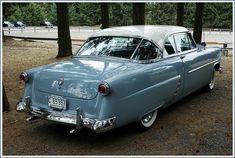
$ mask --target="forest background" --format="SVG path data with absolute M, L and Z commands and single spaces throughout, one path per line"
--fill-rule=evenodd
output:
M 44 21 L 50 21 L 53 25 L 57 25 L 56 3 L 4 3 L 3 8 L 3 17 L 5 21 L 15 22 L 16 21 L 22 21 L 28 26 L 38 26 Z M 100 3 L 68 3 L 69 11 L 69 20 L 70 26 L 97 26 L 101 24 L 101 10 Z M 232 3 L 205 3 L 204 7 L 203 18 L 203 28 L 211 28 L 232 29 Z M 168 25 L 176 25 L 176 8 L 177 3 L 146 3 L 145 8 L 145 24 L 156 25 L 156 24 L 161 25 L 161 24 Z M 109 3 L 109 19 L 110 26 L 123 26 L 132 24 L 132 3 Z M 192 28 L 194 24 L 194 19 L 196 4 L 194 3 L 185 3 L 184 10 L 184 27 Z

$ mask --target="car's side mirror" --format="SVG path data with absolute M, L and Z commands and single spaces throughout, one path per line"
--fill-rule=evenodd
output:
M 206 47 L 206 42 L 202 42 L 201 45 L 204 47 Z

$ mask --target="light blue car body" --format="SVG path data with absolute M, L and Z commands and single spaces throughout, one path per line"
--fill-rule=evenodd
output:
M 75 56 L 68 60 L 47 65 L 25 71 L 28 74 L 29 80 L 25 85 L 23 96 L 18 106 L 27 104 L 25 98 L 30 97 L 30 106 L 27 113 L 32 116 L 45 117 L 55 110 L 56 116 L 71 118 L 73 121 L 63 121 L 63 119 L 48 119 L 53 121 L 71 124 L 77 126 L 79 120 L 86 118 L 89 120 L 105 120 L 111 118 L 115 118 L 115 122 L 111 123 L 113 127 L 118 127 L 141 120 L 143 116 L 154 110 L 164 108 L 172 104 L 193 92 L 207 85 L 210 81 L 212 72 L 220 67 L 221 49 L 198 46 L 197 48 L 184 52 L 166 56 L 150 61 L 137 61 L 130 59 L 122 59 L 117 57 L 103 56 Z M 120 34 L 123 36 L 136 36 L 153 41 L 162 52 L 164 48 L 163 44 L 165 39 L 155 40 L 149 36 L 143 34 L 148 30 L 168 28 L 170 33 L 163 31 L 165 35 L 160 38 L 166 38 L 170 35 L 180 32 L 189 32 L 184 28 L 171 26 L 131 26 L 129 27 L 119 27 L 129 30 L 144 28 L 145 31 L 142 30 L 141 34 L 131 32 Z M 61 96 L 66 99 L 67 108 L 59 111 L 48 106 L 48 95 Z M 110 86 L 110 95 L 104 96 L 98 92 L 98 85 L 104 82 Z M 117 31 L 111 28 L 100 32 L 93 36 L 116 36 Z M 58 85 L 58 79 L 64 78 L 64 82 L 62 86 Z M 88 121 L 89 123 L 83 122 L 81 126 L 88 127 L 92 123 Z M 35 109 L 41 112 L 32 112 Z M 91 129 L 99 131 L 93 128 L 94 121 Z M 81 118 L 76 118 L 77 116 L 81 116 Z M 79 107 L 79 115 L 77 113 Z

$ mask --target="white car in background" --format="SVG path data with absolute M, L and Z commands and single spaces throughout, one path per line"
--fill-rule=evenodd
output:
M 14 27 L 14 23 L 13 25 L 12 23 L 8 21 L 4 21 L 3 23 L 3 27 L 7 27 L 10 28 Z

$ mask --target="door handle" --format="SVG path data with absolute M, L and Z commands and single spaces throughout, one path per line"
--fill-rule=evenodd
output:
M 186 55 L 181 55 L 180 57 L 181 59 L 185 58 Z

